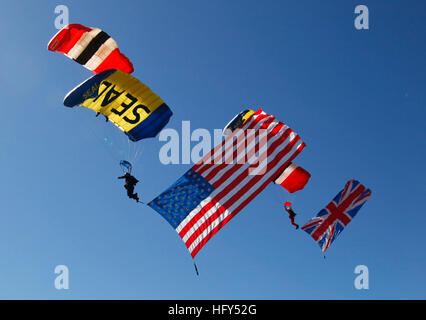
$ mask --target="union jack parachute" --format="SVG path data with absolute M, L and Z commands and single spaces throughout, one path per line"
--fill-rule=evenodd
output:
M 343 230 L 352 220 L 366 201 L 371 197 L 372 192 L 358 181 L 353 179 L 346 183 L 344 189 L 339 192 L 330 203 L 317 214 L 318 215 L 309 221 L 301 228 L 306 232 L 316 241 L 324 253 Z

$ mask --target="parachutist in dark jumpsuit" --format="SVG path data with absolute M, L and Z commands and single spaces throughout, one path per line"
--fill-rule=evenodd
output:
M 296 214 L 289 205 L 284 204 L 284 207 L 287 212 L 288 212 L 290 221 L 292 225 L 294 225 L 296 228 L 297 230 L 299 227 L 299 225 L 295 223 L 294 219 L 296 215 Z
M 125 179 L 125 183 L 124 187 L 127 191 L 127 194 L 129 198 L 134 199 L 138 202 L 139 202 L 139 198 L 137 193 L 134 193 L 134 188 L 135 186 L 139 181 L 129 173 L 125 173 L 125 175 L 123 176 L 118 177 L 118 179 Z

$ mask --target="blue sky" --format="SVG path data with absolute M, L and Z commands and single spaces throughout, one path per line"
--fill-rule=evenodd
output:
M 103 1 L 99 5 L 86 1 L 59 2 L 3 1 L 0 13 L 2 123 L 0 127 L 0 200 L 0 299 L 422 299 L 426 298 L 425 209 L 425 191 L 426 41 L 426 5 L 420 1 L 176 1 Z M 154 138 L 130 146 L 123 134 L 84 108 L 68 109 L 61 104 L 66 93 L 92 73 L 60 54 L 47 51 L 47 43 L 54 33 L 55 7 L 59 4 L 68 5 L 71 22 L 100 27 L 117 40 L 121 49 L 135 63 L 134 75 L 147 84 L 175 111 L 168 127 L 180 130 L 182 120 L 191 120 L 191 128 L 221 129 L 237 112 L 247 107 L 260 107 L 287 124 L 302 136 L 307 146 L 296 162 L 311 172 L 312 179 L 303 191 L 291 196 L 272 184 L 226 226 L 201 250 L 196 259 L 201 276 L 195 276 L 192 260 L 179 236 L 156 211 L 127 199 L 121 180 L 116 179 L 121 172 L 117 161 L 125 154 L 141 153 L 134 162 L 136 175 L 142 182 L 136 187 L 146 202 L 166 189 L 192 165 L 164 165 L 159 162 L 158 154 L 163 143 Z M 314 216 L 352 178 L 356 178 L 372 190 L 373 195 L 328 251 L 325 259 L 316 243 L 304 232 L 294 230 L 282 208 L 283 201 L 292 200 L 300 225 Z M 360 4 L 368 5 L 370 13 L 370 30 L 354 29 L 354 7 Z M 55 290 L 54 267 L 62 264 L 69 267 L 70 290 Z M 358 264 L 369 267 L 370 290 L 356 290 L 354 269 Z

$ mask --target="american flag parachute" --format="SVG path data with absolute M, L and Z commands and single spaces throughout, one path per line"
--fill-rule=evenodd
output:
M 148 204 L 169 222 L 183 240 L 191 255 L 195 257 L 201 248 L 223 227 L 278 176 L 304 148 L 305 144 L 298 135 L 289 127 L 272 116 L 259 109 L 240 121 L 240 125 L 227 135 L 224 140 L 206 155 L 171 186 Z

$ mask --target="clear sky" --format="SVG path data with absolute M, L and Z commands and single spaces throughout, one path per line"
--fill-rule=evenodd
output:
M 425 208 L 426 33 L 426 6 L 424 1 L 199 1 L 105 1 L 2 1 L 0 12 L 1 113 L 0 138 L 0 298 L 7 299 L 421 299 L 426 299 Z M 192 260 L 179 236 L 157 212 L 126 198 L 117 161 L 125 155 L 134 160 L 135 174 L 142 181 L 136 188 L 146 202 L 153 199 L 190 168 L 191 164 L 164 166 L 157 156 L 163 143 L 153 138 L 130 145 L 119 130 L 84 108 L 68 109 L 62 103 L 64 95 L 92 73 L 60 54 L 46 50 L 49 39 L 56 33 L 54 8 L 60 4 L 69 6 L 70 22 L 101 28 L 116 39 L 121 49 L 135 64 L 134 76 L 146 83 L 167 102 L 175 113 L 167 127 L 180 130 L 182 120 L 191 120 L 191 128 L 220 129 L 238 112 L 248 107 L 261 107 L 299 133 L 308 146 L 295 161 L 312 173 L 311 181 L 303 191 L 290 195 L 274 185 L 269 186 L 213 238 L 195 258 L 201 275 L 195 276 Z M 303 224 L 324 207 L 350 178 L 356 178 L 372 190 L 374 194 L 327 252 L 326 260 L 318 246 L 306 233 L 291 226 L 282 207 L 283 200 L 293 201 L 297 222 Z M 369 30 L 356 30 L 354 7 L 366 4 L 370 11 Z M 69 290 L 56 290 L 54 267 L 65 264 L 69 269 Z M 354 269 L 359 264 L 369 268 L 369 290 L 356 290 Z

